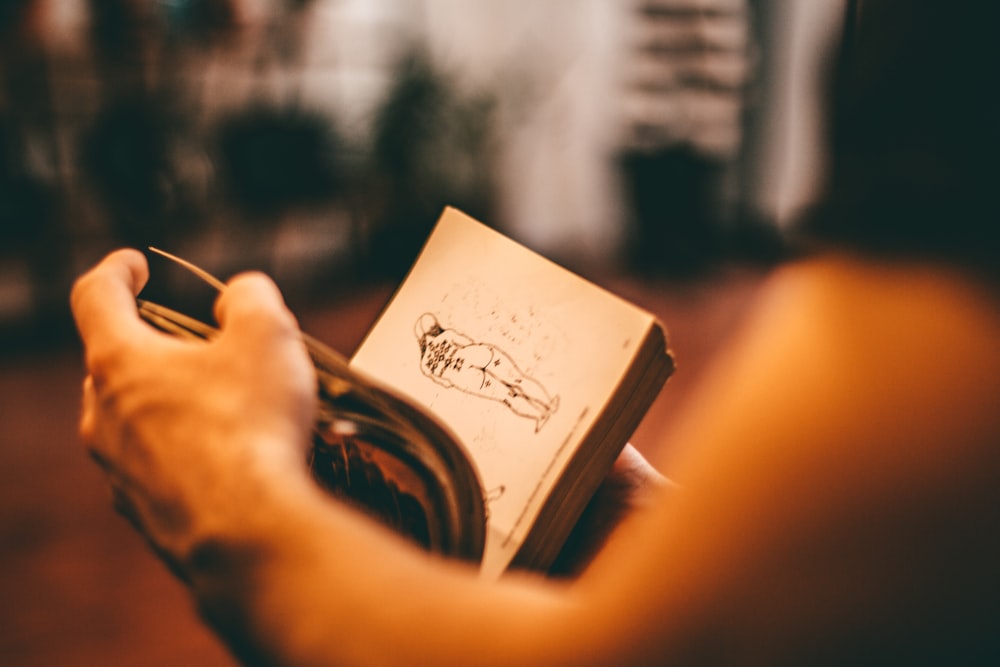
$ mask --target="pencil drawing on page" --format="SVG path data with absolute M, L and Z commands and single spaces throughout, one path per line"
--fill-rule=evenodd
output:
M 501 403 L 517 416 L 534 421 L 534 429 L 537 434 L 558 408 L 559 397 L 551 395 L 542 384 L 522 371 L 507 352 L 492 343 L 477 341 L 454 329 L 443 327 L 433 313 L 425 313 L 416 320 L 415 331 L 421 353 L 421 371 L 428 377 L 444 387 L 456 389 L 471 395 Z

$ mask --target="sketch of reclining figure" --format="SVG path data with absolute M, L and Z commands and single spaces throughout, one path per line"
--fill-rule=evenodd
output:
M 537 380 L 525 374 L 505 351 L 490 343 L 476 341 L 456 330 L 443 328 L 435 315 L 426 312 L 417 319 L 415 330 L 421 352 L 421 371 L 443 387 L 453 388 L 472 395 L 502 403 L 518 416 L 534 420 L 536 434 L 558 408 L 558 396 L 553 397 Z

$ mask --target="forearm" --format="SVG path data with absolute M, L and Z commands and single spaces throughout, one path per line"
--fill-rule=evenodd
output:
M 188 578 L 204 616 L 244 661 L 250 664 L 310 665 L 343 664 L 555 664 L 568 661 L 575 644 L 562 638 L 577 625 L 575 596 L 564 586 L 531 577 L 508 577 L 498 583 L 481 580 L 474 567 L 431 557 L 307 485 L 287 486 L 263 511 L 229 533 L 203 538 L 187 560 Z

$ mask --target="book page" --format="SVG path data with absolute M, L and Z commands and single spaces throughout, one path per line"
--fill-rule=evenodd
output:
M 351 364 L 424 406 L 452 430 L 467 449 L 479 474 L 488 509 L 488 532 L 482 571 L 488 575 L 503 572 L 525 537 L 553 485 L 620 380 L 653 320 L 648 313 L 575 275 L 456 210 L 447 208 L 412 269 L 353 357 Z

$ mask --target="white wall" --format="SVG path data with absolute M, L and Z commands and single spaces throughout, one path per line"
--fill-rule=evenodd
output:
M 616 58 L 620 56 L 623 24 L 629 4 L 610 0 L 507 0 L 424 0 L 426 29 L 434 58 L 472 88 L 480 86 L 504 91 L 500 103 L 501 130 L 499 140 L 501 220 L 495 221 L 519 239 L 544 252 L 602 259 L 614 252 L 620 242 L 623 219 L 610 157 L 618 143 Z
M 751 202 L 758 211 L 775 219 L 779 225 L 787 225 L 820 194 L 826 174 L 826 153 L 820 139 L 824 121 L 822 84 L 826 66 L 841 32 L 846 0 L 770 0 L 770 12 L 774 23 L 770 28 L 773 38 L 771 59 L 770 85 L 761 115 L 762 150 L 755 165 L 754 185 L 749 195 Z

